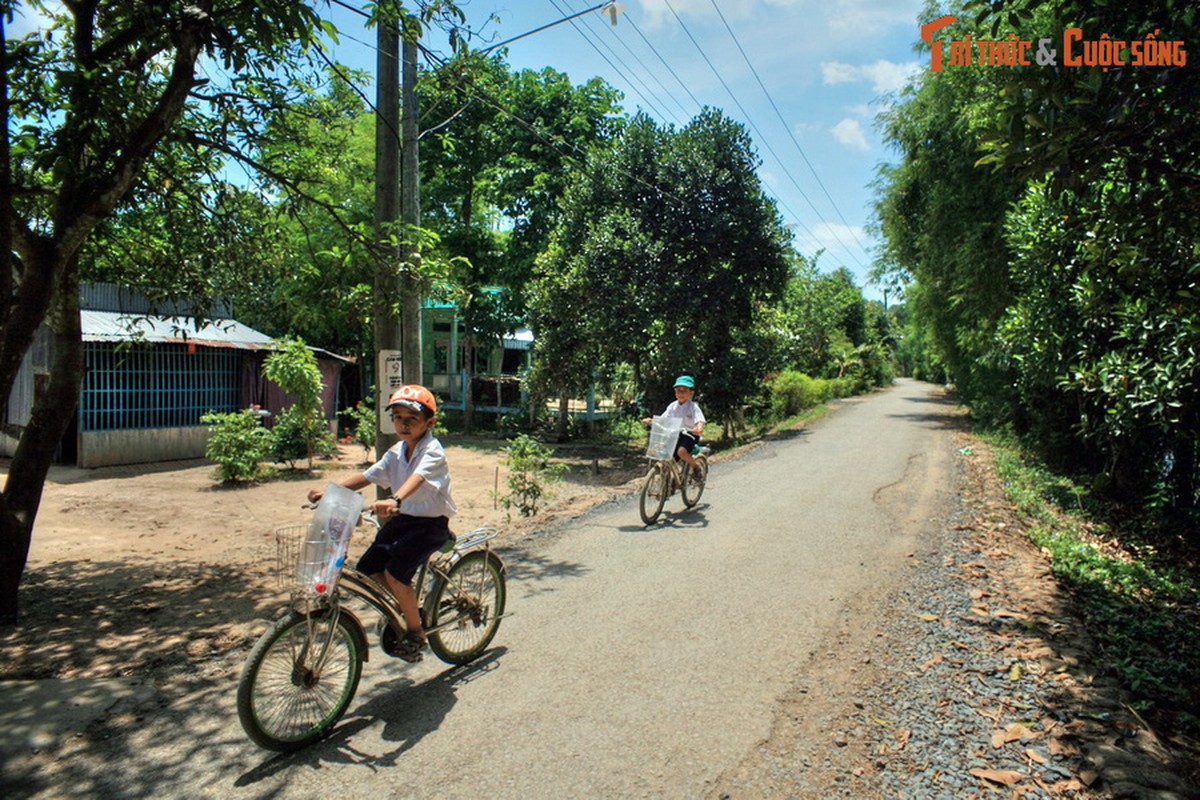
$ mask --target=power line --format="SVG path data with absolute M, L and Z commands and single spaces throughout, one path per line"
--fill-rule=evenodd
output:
M 719 17 L 774 111 L 781 124 L 793 143 L 837 215 L 860 248 L 866 253 L 867 249 L 861 242 L 835 202 L 800 145 L 777 105 L 723 14 L 716 0 L 710 0 Z
M 819 211 L 791 173 L 783 159 L 775 152 L 768 139 L 755 124 L 752 117 L 743 106 L 685 24 L 675 11 L 669 0 L 663 0 L 682 29 L 745 118 L 747 123 L 758 136 L 764 147 L 770 152 L 801 196 L 819 219 L 821 215 Z M 842 247 L 853 256 L 849 249 L 837 234 L 836 230 L 832 230 Z M 815 239 L 815 235 L 803 224 L 797 215 L 796 220 L 807 233 Z
M 685 107 L 663 83 L 655 73 L 645 63 L 641 58 L 625 41 L 618 32 L 618 26 L 610 25 L 602 25 L 608 32 L 625 50 L 633 60 L 650 79 L 656 84 L 663 94 L 675 104 L 683 114 L 684 119 L 691 116 Z M 682 120 L 676 117 L 676 121 L 682 124 Z M 644 82 L 643 86 L 653 93 Z M 633 21 L 626 17 L 627 22 Z M 631 67 L 631 76 L 633 71 Z
M 464 79 L 472 85 L 472 96 L 509 118 L 530 132 L 541 142 L 568 161 L 575 162 L 580 171 L 589 177 L 596 177 L 586 169 L 587 154 L 574 144 L 560 139 L 556 142 L 553 135 L 541 129 L 504 107 L 502 103 L 474 83 L 468 75 Z M 654 192 L 683 204 L 686 200 L 618 167 L 610 167 L 611 171 L 642 185 Z M 432 51 L 420 46 L 428 58 L 444 67 L 448 62 Z M 560 142 L 572 152 L 565 151 L 559 147 Z
M 584 33 L 572 17 L 567 17 L 571 25 L 581 36 L 614 71 L 619 75 L 626 77 L 620 68 L 602 52 L 596 43 Z M 660 118 L 667 118 L 665 114 L 641 92 L 639 88 L 626 78 L 627 83 L 634 93 Z M 548 0 L 560 13 L 565 15 L 562 9 L 555 0 Z M 616 54 L 608 47 L 610 53 L 616 58 Z

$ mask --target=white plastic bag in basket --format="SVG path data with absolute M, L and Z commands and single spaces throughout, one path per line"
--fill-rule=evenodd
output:
M 680 417 L 666 416 L 652 416 L 650 435 L 646 455 L 651 458 L 664 459 L 671 457 L 684 421 Z
M 321 500 L 313 516 L 300 557 L 298 568 L 298 577 L 303 588 L 323 594 L 332 590 L 336 585 L 352 535 L 365 501 L 361 494 L 330 481 L 326 486 Z

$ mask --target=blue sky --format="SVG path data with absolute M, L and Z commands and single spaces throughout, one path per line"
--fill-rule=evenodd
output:
M 867 230 L 873 216 L 871 183 L 881 162 L 893 160 L 896 155 L 882 145 L 874 121 L 888 94 L 902 87 L 909 76 L 927 66 L 912 47 L 919 38 L 917 16 L 922 0 L 624 0 L 616 25 L 596 11 L 508 44 L 507 62 L 515 69 L 553 67 L 580 83 L 596 75 L 622 91 L 627 112 L 641 109 L 664 123 L 682 125 L 707 104 L 746 124 L 763 163 L 759 172 L 768 193 L 776 199 L 799 252 L 810 256 L 824 248 L 819 265 L 825 271 L 844 265 L 852 270 L 870 298 L 882 297 L 878 288 L 866 284 L 876 242 Z M 482 32 L 488 42 L 504 41 L 598 4 L 599 0 L 459 0 L 471 27 Z M 334 4 L 329 13 L 346 35 L 334 50 L 339 61 L 372 67 L 374 33 L 363 28 L 361 18 Z M 438 50 L 435 40 L 425 45 Z
M 681 126 L 707 104 L 746 124 L 763 163 L 759 172 L 768 193 L 776 199 L 799 252 L 809 256 L 824 248 L 819 265 L 825 271 L 844 265 L 852 270 L 869 297 L 881 298 L 879 289 L 866 284 L 876 242 L 866 230 L 873 219 L 871 185 L 880 163 L 896 158 L 881 142 L 874 121 L 887 96 L 928 63 L 912 49 L 919 38 L 917 14 L 924 0 L 624 0 L 616 26 L 595 11 L 508 44 L 507 62 L 516 69 L 552 67 L 568 74 L 576 84 L 598 75 L 623 93 L 626 111 L 643 110 L 662 122 Z M 471 27 L 492 43 L 510 39 L 597 4 L 599 0 L 458 0 Z M 368 0 L 338 0 L 321 8 L 345 34 L 332 51 L 339 62 L 374 70 L 374 31 L 365 28 L 365 20 L 345 7 L 365 8 Z M 18 18 L 7 32 L 11 36 L 38 25 L 34 20 Z M 444 50 L 431 35 L 426 47 Z

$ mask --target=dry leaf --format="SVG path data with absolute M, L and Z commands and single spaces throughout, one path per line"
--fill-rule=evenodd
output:
M 973 606 L 970 611 L 975 614 L 990 619 L 991 615 L 987 608 L 982 606 Z
M 928 622 L 938 621 L 939 617 L 936 615 L 928 613 L 917 614 L 918 618 Z
M 1024 752 L 1025 757 L 1030 761 L 1040 764 L 1044 764 L 1048 762 L 1046 758 L 1032 749 L 1026 749 Z
M 1008 677 L 1010 681 L 1017 681 L 1021 679 L 1022 673 L 1021 665 L 1018 663 L 1013 663 L 1008 673 Z
M 969 597 L 973 600 L 979 600 L 987 596 L 989 596 L 987 592 L 981 589 L 974 589 L 969 593 Z
M 995 731 L 992 738 L 993 747 L 998 748 L 1008 743 L 1019 740 L 1029 738 L 1028 733 L 1028 729 L 1020 723 L 1011 723 L 1002 730 Z
M 944 659 L 941 654 L 937 654 L 924 664 L 919 667 L 920 672 L 924 673 L 933 666 L 942 662 Z
M 969 770 L 969 774 L 987 781 L 1007 786 L 1010 786 L 1020 782 L 1024 776 L 1019 772 L 1008 770 L 999 770 L 976 768 Z
M 993 612 L 993 616 L 1003 618 L 1010 618 L 1020 620 L 1027 620 L 1028 616 L 1027 615 L 1001 608 Z

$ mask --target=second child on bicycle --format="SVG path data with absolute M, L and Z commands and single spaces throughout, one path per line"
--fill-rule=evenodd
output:
M 359 560 L 356 568 L 389 588 L 396 599 L 408 629 L 395 654 L 408 662 L 421 661 L 425 642 L 416 591 L 411 584 L 417 568 L 450 539 L 449 518 L 458 511 L 451 494 L 451 480 L 444 449 L 432 433 L 436 419 L 437 403 L 432 393 L 422 385 L 399 386 L 390 396 L 387 406 L 400 441 L 386 452 L 380 460 L 360 474 L 342 481 L 341 485 L 356 491 L 373 484 L 387 488 L 393 496 L 371 503 L 371 511 L 384 522 L 372 544 Z M 308 492 L 309 502 L 318 502 L 323 494 L 318 488 Z
M 691 375 L 681 375 L 676 380 L 674 386 L 675 400 L 668 405 L 662 416 L 682 418 L 682 426 L 676 446 L 675 453 L 676 460 L 683 460 L 693 468 L 697 467 L 692 451 L 702 435 L 706 419 L 698 404 L 694 401 L 695 389 L 695 381 Z M 643 420 L 643 424 L 650 424 L 652 419 L 648 417 Z

